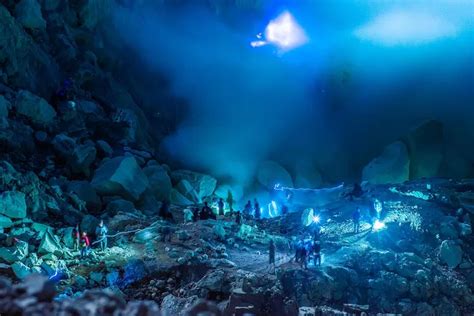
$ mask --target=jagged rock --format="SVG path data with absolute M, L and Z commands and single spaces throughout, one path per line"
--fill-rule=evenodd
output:
M 49 231 L 47 231 L 44 235 L 39 246 L 38 251 L 39 254 L 44 254 L 51 253 L 55 254 L 62 251 L 62 248 L 60 244 L 59 239 Z
M 171 203 L 176 205 L 185 206 L 193 205 L 194 204 L 193 202 L 189 200 L 178 191 L 175 189 L 171 189 L 170 198 Z
M 458 230 L 458 226 L 459 226 L 456 218 L 451 216 L 446 216 L 442 219 L 440 227 L 440 234 L 443 239 L 450 239 L 454 240 L 458 238 L 459 234 Z
M 217 184 L 217 180 L 211 176 L 186 170 L 176 170 L 171 173 L 171 180 L 176 186 L 180 181 L 185 180 L 189 183 L 197 194 L 201 202 L 205 198 L 213 194 Z
M 98 153 L 102 156 L 105 157 L 110 157 L 113 155 L 113 151 L 112 147 L 105 141 L 103 140 L 99 140 L 96 142 L 97 144 Z
M 102 209 L 102 204 L 101 200 L 93 186 L 89 182 L 85 181 L 72 181 L 68 183 L 67 187 L 67 191 L 76 193 L 78 197 L 86 203 L 86 208 L 91 212 L 98 212 Z
M 373 160 L 363 169 L 362 180 L 373 184 L 402 183 L 409 179 L 409 170 L 410 162 L 406 146 L 401 142 L 396 142 L 386 147 L 381 155 Z
M 21 280 L 25 278 L 32 273 L 31 269 L 22 263 L 20 262 L 16 262 L 12 264 L 12 269 L 17 278 L 21 279 Z
M 61 0 L 45 0 L 44 3 L 44 9 L 47 11 L 52 11 L 56 10 L 61 2 Z
M 79 14 L 80 20 L 82 25 L 88 29 L 93 30 L 97 25 L 101 21 L 109 15 L 113 7 L 113 1 L 107 0 L 86 0 L 81 2 L 82 6 L 80 7 Z
M 26 217 L 27 213 L 27 208 L 25 198 L 25 194 L 21 192 L 15 191 L 7 191 L 0 194 L 0 213 L 11 218 L 22 218 Z
M 89 278 L 96 283 L 99 284 L 101 283 L 104 277 L 104 274 L 99 272 L 94 272 L 94 271 L 89 274 Z
M 5 148 L 12 151 L 16 151 L 27 154 L 34 152 L 35 148 L 35 144 L 33 136 L 33 130 L 30 126 L 26 125 L 19 121 L 15 120 L 9 120 L 5 118 L 0 118 L 0 144 Z
M 0 259 L 8 263 L 12 263 L 21 261 L 27 257 L 29 252 L 28 251 L 28 243 L 27 243 L 23 241 L 19 240 L 11 247 L 1 247 L 0 250 Z
M 122 156 L 111 159 L 107 161 L 95 171 L 94 177 L 91 183 L 98 193 L 104 195 L 119 195 L 127 199 L 138 200 L 143 192 L 145 191 L 148 185 L 148 179 L 138 165 L 136 161 L 133 157 L 128 157 Z
M 48 102 L 42 98 L 35 95 L 30 92 L 25 90 L 21 90 L 17 95 L 15 105 L 16 110 L 18 113 L 27 117 L 34 123 L 38 124 L 42 126 L 46 126 L 52 123 L 56 116 L 56 112 L 52 106 Z
M 72 155 L 76 146 L 76 143 L 74 139 L 64 134 L 58 134 L 53 138 L 52 143 L 53 147 L 58 154 L 59 155 L 64 159 L 69 159 Z
M 192 202 L 197 203 L 201 202 L 197 192 L 196 192 L 194 188 L 189 182 L 189 181 L 183 179 L 176 185 L 175 189 L 180 193 L 187 199 Z
M 50 95 L 57 87 L 59 75 L 59 69 L 52 58 L 43 51 L 23 29 L 3 5 L 0 5 L 0 32 L 3 36 L 0 39 L 0 61 L 7 62 L 2 69 L 7 76 L 9 84 L 38 93 L 42 95 Z
M 89 168 L 91 164 L 95 161 L 96 157 L 96 150 L 95 146 L 93 142 L 86 142 L 85 144 L 79 145 L 75 147 L 70 161 L 70 165 L 73 172 L 78 173 L 82 173 L 88 176 L 90 172 Z
M 42 29 L 46 28 L 46 22 L 42 15 L 41 9 L 41 5 L 35 0 L 22 0 L 15 6 L 15 16 L 18 21 L 26 28 L 33 29 Z
M 150 190 L 158 200 L 162 201 L 169 200 L 172 186 L 170 177 L 168 175 L 167 171 L 162 167 L 158 165 L 152 165 L 144 168 L 143 171 L 146 175 L 148 179 L 149 185 Z
M 442 262 L 446 264 L 451 268 L 455 268 L 461 263 L 463 254 L 462 249 L 459 244 L 458 245 L 455 241 L 449 240 L 444 240 L 441 244 L 439 252 L 439 256 Z
M 6 99 L 5 99 L 3 95 L 0 95 L 0 118 L 4 118 L 8 117 L 8 113 L 11 106 L 10 102 Z
M 416 179 L 424 177 L 432 177 L 438 175 L 438 174 L 443 157 L 443 142 L 444 136 L 443 125 L 440 121 L 431 120 L 422 124 L 413 130 L 402 139 L 408 149 L 410 160 L 410 179 Z
M 0 216 L 0 230 L 2 229 L 11 227 L 13 224 L 12 220 L 8 217 L 1 215 Z

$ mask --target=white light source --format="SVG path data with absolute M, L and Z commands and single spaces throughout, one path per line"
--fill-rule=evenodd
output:
M 320 216 L 319 215 L 315 215 L 314 217 L 313 215 L 313 222 L 315 223 L 319 223 L 320 221 Z
M 384 228 L 385 228 L 385 223 L 382 222 L 378 220 L 377 219 L 374 223 L 373 228 L 374 231 L 379 231 Z
M 300 46 L 307 43 L 308 39 L 304 31 L 294 18 L 288 11 L 284 11 L 275 19 L 271 21 L 267 26 L 265 30 L 265 36 L 267 41 L 277 46 L 283 50 L 289 50 Z
M 257 34 L 257 40 L 250 42 L 251 47 L 260 47 L 269 44 L 275 45 L 283 52 L 296 48 L 308 42 L 308 38 L 301 26 L 297 23 L 295 19 L 288 11 L 284 11 L 275 19 L 270 21 L 264 32 L 264 39 L 261 33 Z

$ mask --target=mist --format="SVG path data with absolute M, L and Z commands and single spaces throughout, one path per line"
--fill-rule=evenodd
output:
M 160 145 L 169 158 L 183 166 L 208 172 L 221 179 L 229 179 L 244 185 L 251 183 L 260 162 L 269 159 L 279 162 L 290 170 L 303 162 L 315 165 L 328 183 L 358 178 L 362 167 L 390 143 L 424 120 L 433 118 L 442 120 L 446 125 L 447 136 L 457 149 L 474 161 L 474 129 L 471 125 L 474 114 L 473 10 L 471 1 L 382 1 L 329 1 L 267 1 L 256 11 L 232 7 L 218 13 L 205 3 L 201 4 L 162 5 L 122 7 L 116 10 L 114 21 L 121 39 L 132 48 L 147 66 L 165 76 L 170 82 L 170 93 L 187 101 L 188 111 L 174 132 L 166 137 Z M 271 45 L 252 48 L 250 44 L 269 22 L 286 10 L 291 13 L 307 35 L 309 42 L 288 52 Z

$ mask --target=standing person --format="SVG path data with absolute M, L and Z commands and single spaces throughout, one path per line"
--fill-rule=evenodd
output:
M 245 218 L 248 218 L 251 214 L 252 209 L 252 205 L 250 200 L 249 199 L 244 208 L 243 214 Z
M 276 272 L 275 271 L 275 245 L 273 239 L 270 239 L 269 248 L 269 261 L 270 269 L 274 270 L 273 271 L 272 273 Z
M 241 223 L 241 212 L 239 211 L 236 212 L 236 216 L 235 220 L 236 224 L 240 225 Z
M 284 216 L 288 213 L 288 208 L 286 204 L 283 204 L 281 210 L 281 215 Z
M 159 216 L 166 220 L 172 220 L 173 218 L 172 214 L 170 211 L 170 203 L 168 200 L 164 200 L 161 205 L 159 211 Z
M 204 204 L 203 208 L 201 209 L 200 218 L 202 220 L 206 220 L 212 218 L 216 217 L 215 216 L 212 211 L 212 210 L 208 205 L 208 204 L 207 200 Z
M 376 212 L 376 216 L 379 221 L 381 217 L 381 214 L 383 207 L 382 203 L 377 199 L 375 199 L 374 204 L 374 209 Z
M 306 247 L 303 242 L 301 249 L 300 250 L 300 258 L 301 268 L 307 269 L 307 262 L 308 252 Z
M 199 208 L 200 207 L 194 206 L 192 209 L 193 217 L 193 221 L 196 222 L 200 219 Z
M 320 241 L 316 241 L 313 246 L 313 250 L 314 260 L 314 264 L 316 267 L 316 262 L 318 262 L 318 266 L 322 265 L 321 264 L 321 246 Z
M 231 212 L 233 211 L 233 196 L 231 190 L 228 190 L 227 198 L 226 201 L 228 205 Z
M 255 197 L 254 202 L 254 215 L 255 219 L 260 219 L 261 217 L 261 212 L 260 208 L 259 203 Z
M 220 198 L 218 202 L 218 212 L 220 216 L 223 216 L 224 214 L 224 202 L 222 198 Z M 232 212 L 232 209 L 231 210 Z
M 354 233 L 359 233 L 360 229 L 360 222 L 361 212 L 359 207 L 353 212 L 352 216 L 354 228 Z
M 90 244 L 90 242 L 89 237 L 88 237 L 86 232 L 85 231 L 82 233 L 81 242 L 81 258 L 83 258 L 89 254 Z
M 72 234 L 72 236 L 74 240 L 74 251 L 79 251 L 81 237 L 80 232 L 79 225 L 76 225 L 74 229 L 73 227 Z
M 96 235 L 99 240 L 101 251 L 105 251 L 105 250 L 107 247 L 107 236 L 108 230 L 106 226 L 104 224 L 103 220 L 101 220 L 98 227 L 96 229 Z

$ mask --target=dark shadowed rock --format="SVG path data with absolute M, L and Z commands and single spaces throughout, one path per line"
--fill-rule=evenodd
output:
M 56 116 L 56 112 L 52 106 L 45 100 L 35 95 L 30 92 L 25 90 L 21 90 L 17 95 L 15 105 L 16 110 L 18 113 L 27 117 L 35 124 L 45 126 L 52 123 Z
M 25 198 L 25 194 L 23 192 L 13 191 L 7 191 L 0 194 L 0 213 L 11 218 L 24 218 L 27 214 L 26 210 L 27 210 Z
M 42 29 L 46 28 L 46 22 L 42 15 L 41 9 L 41 5 L 35 0 L 22 0 L 15 6 L 15 16 L 18 21 L 26 28 L 33 29 Z

